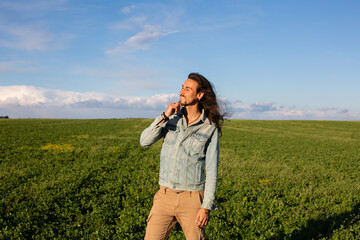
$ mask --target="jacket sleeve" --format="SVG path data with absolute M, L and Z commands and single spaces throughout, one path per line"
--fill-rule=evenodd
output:
M 218 176 L 219 154 L 219 134 L 217 129 L 216 128 L 212 136 L 209 144 L 207 148 L 205 160 L 206 164 L 205 168 L 206 172 L 205 186 L 203 204 L 202 202 L 201 208 L 205 208 L 210 210 L 214 210 L 217 209 L 214 203 L 216 192 L 217 182 Z
M 163 137 L 163 130 L 164 126 L 166 123 L 159 124 L 159 122 L 161 122 L 163 118 L 161 116 L 157 116 L 159 117 L 156 117 L 152 124 L 141 133 L 140 140 L 140 145 L 145 147 L 149 147 L 150 146 L 156 142 L 161 138 Z

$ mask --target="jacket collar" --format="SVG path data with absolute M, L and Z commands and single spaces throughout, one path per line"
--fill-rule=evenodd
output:
M 203 121 L 201 122 L 206 123 L 212 125 L 212 122 L 206 117 L 204 109 L 202 109 L 201 118 L 200 116 L 200 121 Z M 183 106 L 177 114 L 177 116 L 181 117 L 179 118 L 184 117 L 185 106 L 184 108 Z

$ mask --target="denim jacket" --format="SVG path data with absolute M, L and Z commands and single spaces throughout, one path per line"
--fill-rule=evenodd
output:
M 188 127 L 185 117 L 182 109 L 179 112 L 171 116 L 167 122 L 161 124 L 157 124 L 162 121 L 162 117 L 158 116 L 151 125 L 142 132 L 140 139 L 141 146 L 149 147 L 163 137 L 164 138 L 160 158 L 160 162 L 159 185 L 167 187 L 177 190 L 198 191 L 204 190 L 204 198 L 201 207 L 211 210 L 216 210 L 214 203 L 217 183 L 219 156 L 219 135 L 216 127 L 205 115 L 203 110 L 200 120 L 196 123 Z M 206 180 L 205 178 L 204 169 L 206 172 Z

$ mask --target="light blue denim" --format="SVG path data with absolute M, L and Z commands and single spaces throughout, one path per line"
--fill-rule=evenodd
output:
M 216 127 L 205 115 L 203 110 L 200 120 L 196 123 L 188 127 L 182 110 L 170 117 L 169 121 L 159 124 L 162 120 L 162 116 L 158 116 L 151 125 L 142 132 L 140 139 L 141 146 L 149 147 L 163 137 L 164 138 L 160 158 L 160 162 L 159 185 L 167 187 L 177 190 L 198 191 L 204 190 L 204 198 L 201 207 L 211 210 L 216 210 L 214 203 L 217 183 L 219 158 L 219 135 Z M 204 169 L 206 172 L 206 179 L 205 174 Z

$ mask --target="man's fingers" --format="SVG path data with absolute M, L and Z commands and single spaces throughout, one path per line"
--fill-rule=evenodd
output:
M 199 221 L 200 217 L 200 213 L 198 213 L 196 217 L 195 222 L 200 222 L 200 219 Z
M 204 217 L 197 217 L 195 221 L 196 223 L 197 221 L 197 227 L 203 227 L 207 225 L 209 220 L 210 219 L 206 216 L 202 216 Z
M 197 221 L 197 227 L 200 227 L 202 223 L 201 221 Z
M 201 218 L 202 220 L 202 217 L 200 217 L 200 211 L 197 215 L 196 219 L 195 220 L 196 224 L 197 222 L 197 227 L 201 226 L 202 222 Z
M 209 220 L 207 218 L 204 223 L 204 227 L 205 226 L 208 224 Z
M 166 116 L 169 117 L 180 110 L 178 110 L 179 108 L 179 103 L 177 102 L 172 102 L 170 103 L 169 103 L 168 107 L 165 112 Z
M 207 221 L 202 221 L 204 222 L 200 222 L 198 225 L 198 227 L 205 227 L 207 225 Z
M 173 102 L 172 104 L 171 102 L 174 111 L 175 111 L 176 114 L 180 109 L 181 106 L 179 102 Z

